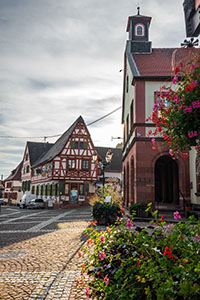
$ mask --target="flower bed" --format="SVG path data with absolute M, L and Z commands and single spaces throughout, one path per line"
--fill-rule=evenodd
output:
M 82 278 L 78 280 L 84 285 L 84 277 L 87 273 L 88 279 L 85 289 L 87 297 L 93 299 L 123 300 L 132 299 L 153 299 L 165 300 L 200 299 L 200 221 L 195 226 L 191 225 L 192 219 L 185 223 L 178 222 L 167 226 L 163 218 L 156 223 L 150 225 L 146 228 L 142 229 L 138 228 L 134 225 L 134 220 L 129 219 L 125 223 L 105 228 L 106 230 L 99 232 L 91 226 L 87 233 L 89 239 L 78 255 L 84 257 L 85 262 L 82 266 Z M 180 218 L 179 212 L 175 212 L 174 217 L 176 220 Z

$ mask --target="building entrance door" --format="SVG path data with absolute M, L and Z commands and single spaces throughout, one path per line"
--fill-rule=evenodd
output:
M 76 184 L 71 184 L 70 198 L 70 202 L 73 203 L 77 203 L 78 201 L 78 185 Z
M 162 156 L 156 161 L 155 168 L 155 201 L 161 203 L 168 203 L 179 204 L 179 189 L 178 170 L 178 166 L 175 160 L 172 159 L 171 156 Z

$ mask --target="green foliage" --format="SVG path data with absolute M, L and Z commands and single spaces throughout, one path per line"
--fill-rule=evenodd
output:
M 151 210 L 151 204 L 153 203 L 148 203 L 150 204 L 143 202 L 138 202 L 136 203 L 131 203 L 130 209 L 130 213 L 131 215 L 135 215 L 137 217 L 151 217 L 150 208 Z
M 195 300 L 200 299 L 200 262 L 199 258 L 200 252 L 200 220 L 196 225 L 192 225 L 191 220 L 185 223 L 179 223 L 167 225 L 163 222 L 158 222 L 148 228 L 137 228 L 131 219 L 120 225 L 111 226 L 100 232 L 91 227 L 86 231 L 89 238 L 87 245 L 82 248 L 81 252 L 85 260 L 85 264 L 82 267 L 82 281 L 87 272 L 89 278 L 86 283 L 88 297 L 92 299 L 121 300 L 133 299 L 142 300 Z

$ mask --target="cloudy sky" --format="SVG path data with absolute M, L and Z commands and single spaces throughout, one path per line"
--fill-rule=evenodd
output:
M 4 174 L 4 179 L 16 165 L 21 161 L 26 141 L 43 141 L 43 136 L 62 134 L 80 114 L 87 124 L 103 116 L 121 106 L 123 73 L 118 71 L 123 68 L 123 54 L 127 37 L 126 28 L 128 16 L 136 14 L 137 0 L 0 0 L 0 140 L 0 175 Z M 182 4 L 183 0 L 170 0 L 166 1 L 154 0 L 141 0 L 141 14 L 151 16 L 150 38 L 154 48 L 163 47 L 179 47 L 185 36 L 185 25 Z M 111 141 L 111 137 L 122 136 L 121 117 L 121 109 L 105 119 L 96 123 L 88 128 L 96 146 L 106 146 L 115 147 L 119 140 Z M 54 142 L 56 138 L 48 138 L 47 141 Z M 5 138 L 5 136 L 19 137 L 21 138 Z

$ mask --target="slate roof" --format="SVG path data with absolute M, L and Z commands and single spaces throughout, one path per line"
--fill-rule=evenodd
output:
M 134 77 L 166 77 L 170 78 L 175 75 L 173 71 L 177 65 L 181 62 L 186 63 L 190 61 L 194 55 L 200 55 L 200 48 L 153 48 L 151 54 L 132 54 L 133 59 L 137 68 L 138 72 L 134 71 L 135 66 L 132 67 Z
M 21 172 L 23 161 L 21 161 L 17 167 L 13 170 L 12 169 L 11 173 L 4 181 L 18 180 L 21 181 Z
M 37 160 L 49 150 L 55 144 L 51 143 L 33 142 L 29 142 L 28 140 L 27 144 L 28 150 L 29 151 L 30 165 L 33 166 L 33 165 L 36 161 Z
M 68 130 L 64 132 L 62 136 L 57 140 L 47 152 L 34 162 L 33 166 L 36 166 L 50 161 L 60 153 L 65 145 L 69 137 L 73 131 L 75 127 L 78 123 L 85 123 L 82 117 L 80 116 L 69 128 Z
M 95 147 L 96 150 L 100 158 L 103 160 L 105 159 L 105 156 L 108 150 L 111 149 L 113 153 L 112 160 L 109 166 L 106 167 L 105 171 L 121 172 L 122 170 L 122 149 L 106 147 Z

